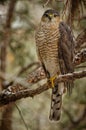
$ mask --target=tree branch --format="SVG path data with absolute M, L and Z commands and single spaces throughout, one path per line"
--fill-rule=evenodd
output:
M 74 60 L 75 61 L 73 61 L 75 66 L 80 64 L 84 62 L 86 62 L 86 49 L 82 50 L 78 53 L 75 55 Z
M 35 89 L 29 89 L 19 84 L 13 85 L 15 86 L 11 86 L 1 92 L 0 97 L 0 107 L 7 104 L 15 101 L 19 99 L 29 97 L 33 97 L 49 89 L 50 87 L 48 86 L 51 86 L 47 83 L 45 84 L 44 84 L 41 86 Z M 86 70 L 82 71 L 66 74 L 64 75 L 60 75 L 60 76 L 56 78 L 55 83 L 56 85 L 58 81 L 59 82 L 68 81 L 72 79 L 70 78 L 74 79 L 78 79 L 81 78 L 86 77 Z M 37 81 L 34 80 L 30 80 L 29 78 L 28 82 L 33 83 Z
M 47 6 L 50 1 L 51 0 L 47 0 L 45 4 L 44 3 L 43 7 Z

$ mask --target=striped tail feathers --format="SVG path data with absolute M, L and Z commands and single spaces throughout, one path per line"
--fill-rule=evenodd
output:
M 72 93 L 72 91 L 74 87 L 74 82 L 72 81 L 68 82 L 66 82 L 65 86 L 67 89 L 67 93 L 68 91 L 69 97 Z
M 51 120 L 58 121 L 60 118 L 61 113 L 62 99 L 62 94 L 58 92 L 58 86 L 55 86 L 52 90 L 51 104 L 51 107 L 49 119 Z

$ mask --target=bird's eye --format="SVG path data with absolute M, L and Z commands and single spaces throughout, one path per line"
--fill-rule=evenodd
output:
M 54 17 L 57 17 L 57 14 L 54 14 Z
M 46 17 L 48 17 L 48 14 L 45 14 Z

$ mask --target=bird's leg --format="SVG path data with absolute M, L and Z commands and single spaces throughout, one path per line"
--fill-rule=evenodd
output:
M 55 86 L 54 83 L 54 81 L 57 77 L 57 73 L 56 75 L 50 78 L 49 80 L 51 84 L 52 88 L 56 87 Z

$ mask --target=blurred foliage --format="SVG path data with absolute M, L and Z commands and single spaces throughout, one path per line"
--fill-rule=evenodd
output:
M 44 11 L 49 8 L 54 8 L 62 12 L 64 8 L 64 2 L 59 0 L 50 0 L 50 1 L 44 8 L 43 6 L 46 2 L 46 0 L 42 1 L 43 0 L 17 0 L 13 17 L 11 25 L 11 32 L 9 44 L 7 54 L 7 73 L 9 73 L 13 75 L 18 73 L 19 70 L 23 67 L 38 60 L 36 52 L 35 41 L 35 31 L 37 27 L 41 17 Z M 53 123 L 55 122 L 50 122 L 48 118 L 49 115 L 51 94 L 51 90 L 43 93 L 37 96 L 32 99 L 29 98 L 25 99 L 20 100 L 22 101 L 17 102 L 17 104 L 28 127 L 28 130 L 58 130 L 67 130 L 69 125 L 71 124 L 71 122 L 68 115 L 67 114 L 63 109 L 61 119 L 59 122 Z M 82 114 L 83 110 L 86 105 L 86 79 L 82 79 L 80 80 L 76 80 L 72 95 L 69 97 L 68 95 L 64 95 L 63 102 L 63 106 L 72 116 L 74 120 L 77 120 Z M 9 4 L 9 0 L 0 0 L 0 43 L 2 42 L 3 38 L 3 34 L 7 11 Z M 77 9 L 77 12 L 75 7 L 74 13 L 75 13 L 74 17 L 75 17 L 73 28 L 75 36 L 77 36 L 82 29 L 86 27 L 86 19 L 81 17 L 83 16 L 81 14 L 80 18 L 82 19 L 78 20 L 79 13 Z M 25 126 L 19 113 L 17 108 L 15 107 L 14 109 L 12 121 L 13 121 L 13 130 L 26 130 Z M 86 130 L 86 118 L 80 122 L 76 128 L 75 126 L 69 130 Z M 83 0 L 84 5 L 83 5 L 81 0 L 80 0 L 81 4 L 85 7 L 82 8 L 85 16 L 86 17 L 85 11 L 86 9 L 86 4 L 85 0 Z M 33 70 L 28 69 L 27 73 Z M 81 7 L 79 4 L 80 10 L 81 12 Z

